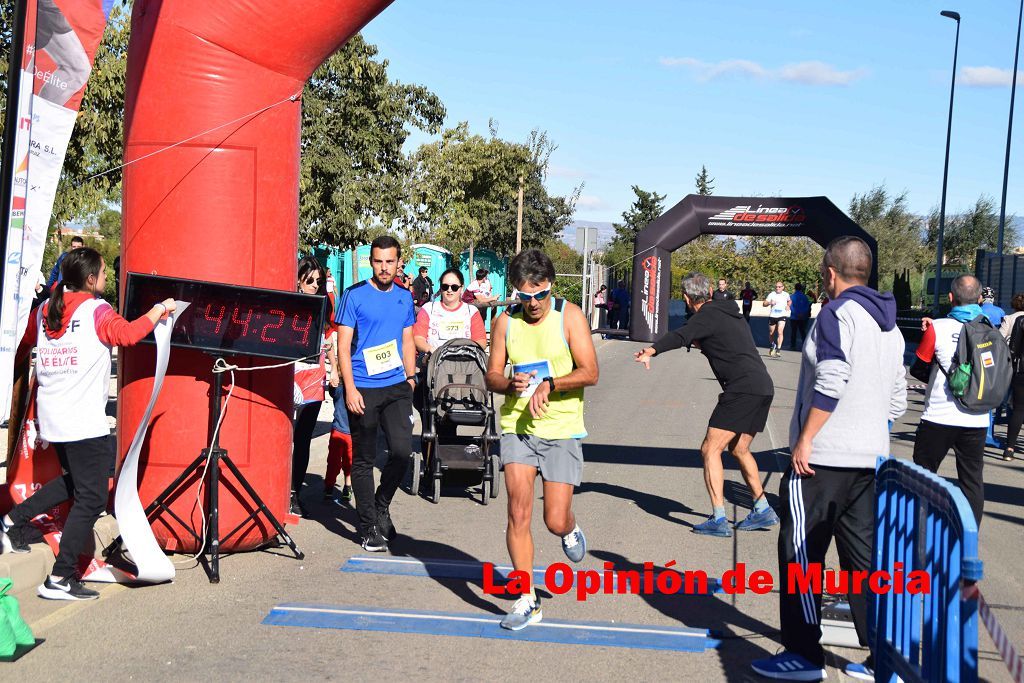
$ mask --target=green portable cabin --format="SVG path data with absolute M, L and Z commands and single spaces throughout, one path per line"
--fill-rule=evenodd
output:
M 451 251 L 439 246 L 424 243 L 412 245 L 412 257 L 406 261 L 405 273 L 414 279 L 418 276 L 419 267 L 428 267 L 428 275 L 434 284 L 435 294 L 437 294 L 441 276 L 452 264 L 453 257 Z
M 488 278 L 491 284 L 493 295 L 501 299 L 507 298 L 511 291 L 507 283 L 507 273 L 508 259 L 499 256 L 493 251 L 486 249 L 475 249 L 473 255 L 474 262 L 471 268 L 469 262 L 469 250 L 464 251 L 460 256 L 460 270 L 464 276 L 467 287 L 475 278 L 476 271 L 481 268 L 489 271 Z M 494 313 L 486 318 L 486 327 L 489 332 L 491 320 L 498 314 Z M 498 308 L 498 312 L 504 309 Z
M 357 269 L 355 278 L 353 274 L 352 249 L 339 252 L 339 267 L 338 271 L 333 271 L 338 282 L 339 289 L 343 290 L 356 282 L 369 279 L 373 273 L 369 260 L 370 252 L 370 245 L 361 245 L 356 248 Z M 338 277 L 338 272 L 342 273 L 342 277 Z

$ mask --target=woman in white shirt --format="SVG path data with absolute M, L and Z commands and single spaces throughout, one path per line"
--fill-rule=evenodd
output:
M 486 348 L 486 334 L 481 316 L 476 307 L 462 301 L 464 282 L 463 276 L 459 270 L 453 268 L 445 271 L 440 278 L 439 290 L 440 298 L 427 303 L 420 309 L 413 329 L 414 339 L 417 351 L 427 353 L 434 351 L 445 342 L 454 338 L 468 338 L 474 340 L 482 347 Z

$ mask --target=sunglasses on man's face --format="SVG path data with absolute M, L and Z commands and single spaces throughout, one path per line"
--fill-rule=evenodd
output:
M 463 285 L 457 283 L 449 284 L 445 284 L 443 283 L 438 286 L 441 291 L 448 291 L 455 292 L 459 290 Z
M 532 300 L 541 301 L 545 299 L 551 292 L 551 288 L 549 286 L 548 288 L 531 294 L 518 291 L 516 293 L 519 299 L 524 303 Z

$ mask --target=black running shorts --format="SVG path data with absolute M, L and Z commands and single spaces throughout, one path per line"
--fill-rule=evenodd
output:
M 709 421 L 709 427 L 732 432 L 738 434 L 757 434 L 764 430 L 767 420 L 773 396 L 765 396 L 742 393 L 726 392 L 719 395 L 717 404 Z
M 786 316 L 781 317 L 769 317 L 769 326 L 774 326 L 781 322 L 784 323 L 790 319 Z

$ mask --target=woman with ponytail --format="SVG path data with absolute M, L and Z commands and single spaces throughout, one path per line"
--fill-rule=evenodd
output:
M 119 316 L 100 296 L 106 285 L 106 267 L 98 251 L 84 247 L 67 253 L 61 262 L 61 279 L 55 284 L 48 300 L 34 310 L 17 354 L 23 360 L 36 347 L 36 407 L 39 439 L 54 445 L 64 473 L 48 483 L 0 519 L 0 552 L 29 552 L 20 529 L 32 519 L 71 498 L 75 498 L 64 525 L 58 553 L 51 573 L 37 589 L 40 596 L 47 599 L 82 600 L 98 598 L 99 594 L 83 585 L 77 572 L 78 560 L 92 536 L 95 523 L 107 506 L 108 484 L 115 458 L 106 413 L 111 366 L 111 349 L 115 346 L 133 346 L 149 334 L 159 320 L 176 309 L 173 298 L 158 304 L 132 323 Z

